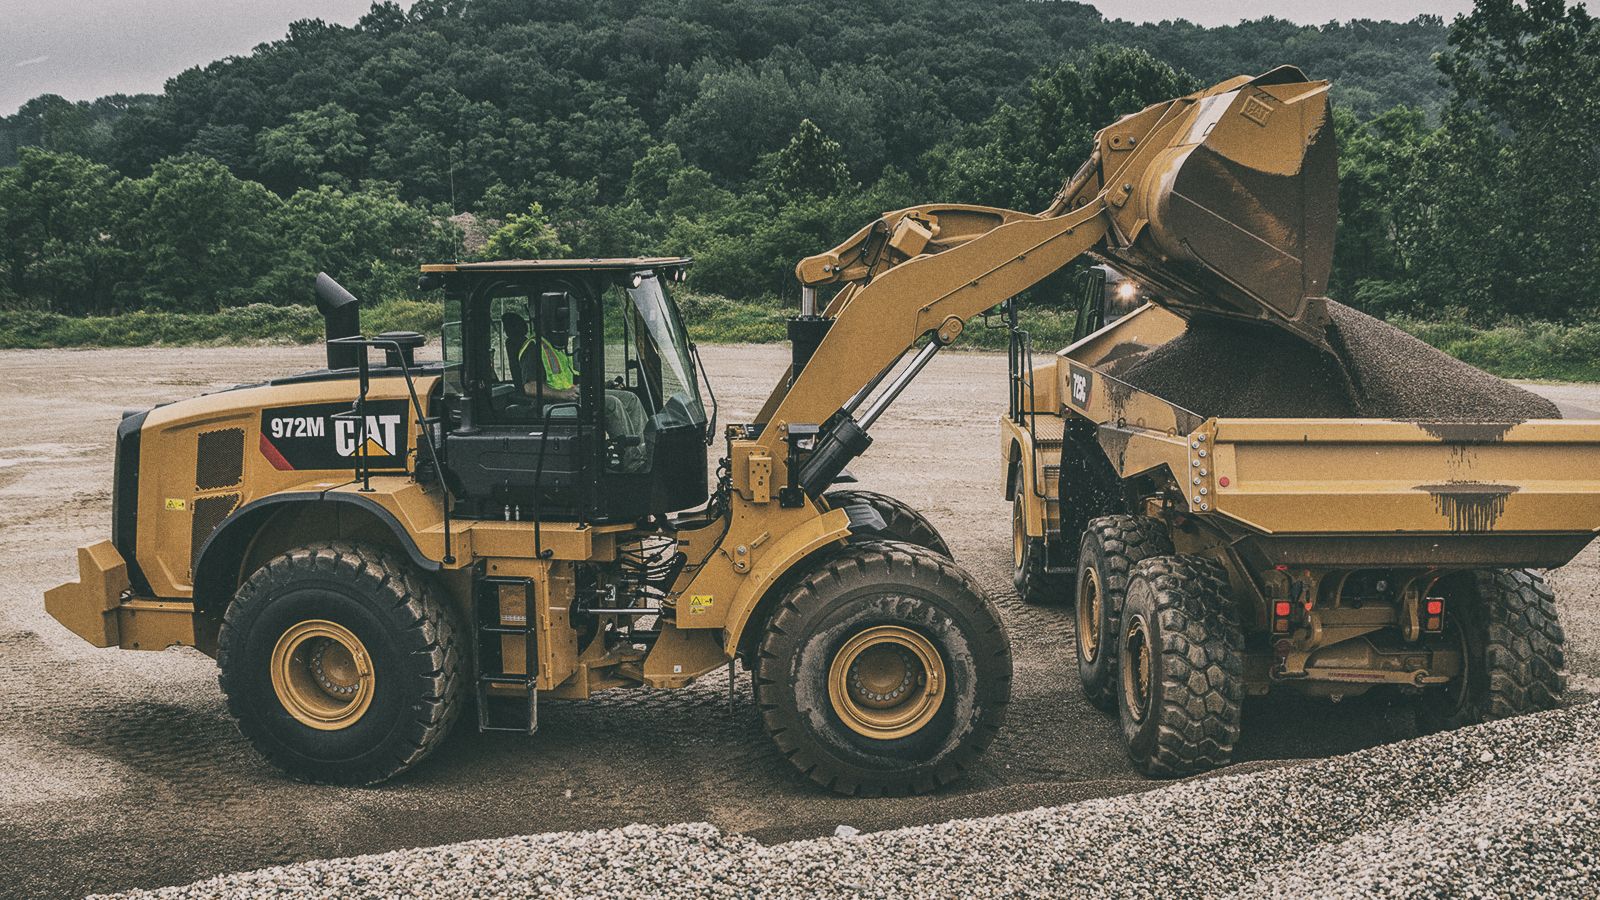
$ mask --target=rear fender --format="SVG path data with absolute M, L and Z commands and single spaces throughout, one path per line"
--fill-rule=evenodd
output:
M 233 512 L 209 537 L 196 556 L 193 568 L 193 595 L 196 614 L 219 619 L 238 587 L 249 574 L 244 569 L 247 561 L 259 555 L 254 552 L 258 538 L 279 516 L 300 511 L 355 512 L 362 517 L 386 539 L 392 537 L 393 545 L 403 550 L 413 563 L 425 571 L 439 571 L 440 563 L 425 556 L 395 516 L 378 504 L 360 495 L 334 492 L 289 492 L 260 498 Z M 297 536 L 300 543 L 341 537 L 348 528 L 343 524 L 329 533 L 311 533 Z

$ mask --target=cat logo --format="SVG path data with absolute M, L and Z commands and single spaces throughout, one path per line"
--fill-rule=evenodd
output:
M 368 457 L 389 457 L 400 455 L 399 430 L 404 417 L 396 414 L 366 415 L 366 436 L 365 452 Z M 341 418 L 333 420 L 336 452 L 342 457 L 355 457 L 360 449 L 361 431 L 361 422 L 354 418 Z
M 367 401 L 363 419 L 355 417 L 349 403 L 325 403 L 264 410 L 261 418 L 260 451 L 272 466 L 281 471 L 326 470 L 348 470 L 360 460 L 376 470 L 404 470 L 409 449 L 409 406 L 404 400 Z

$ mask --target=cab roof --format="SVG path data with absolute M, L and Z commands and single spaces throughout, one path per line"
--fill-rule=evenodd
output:
M 449 273 L 454 272 L 477 273 L 500 272 L 577 271 L 623 271 L 647 269 L 682 268 L 691 264 L 693 259 L 686 257 L 639 257 L 635 258 L 606 258 L 507 260 L 476 262 L 432 264 L 420 266 L 423 273 Z

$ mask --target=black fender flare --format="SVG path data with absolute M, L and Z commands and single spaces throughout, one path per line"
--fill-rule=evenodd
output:
M 883 534 L 887 529 L 887 523 L 879 512 L 864 501 L 850 502 L 839 508 L 844 510 L 849 520 L 850 529 L 853 534 Z
M 442 564 L 424 555 L 408 532 L 394 515 L 369 498 L 347 493 L 310 491 L 279 493 L 256 499 L 230 514 L 205 541 L 192 562 L 193 600 L 197 613 L 220 616 L 232 596 L 239 568 L 255 534 L 273 515 L 289 505 L 335 503 L 353 505 L 388 527 L 413 563 L 424 571 L 438 572 Z

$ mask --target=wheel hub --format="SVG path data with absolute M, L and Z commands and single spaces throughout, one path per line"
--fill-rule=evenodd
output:
M 1121 679 L 1126 705 L 1135 722 L 1143 722 L 1149 711 L 1151 696 L 1153 653 L 1147 624 L 1142 616 L 1130 616 L 1126 631 L 1121 661 Z
M 1097 659 L 1100 646 L 1100 632 L 1103 598 L 1097 569 L 1091 566 L 1085 568 L 1084 574 L 1079 581 L 1079 590 L 1076 604 L 1077 634 L 1080 656 L 1086 662 L 1092 664 Z
M 320 730 L 338 730 L 357 722 L 371 705 L 375 686 L 375 675 L 370 658 L 361 640 L 345 626 L 326 620 L 305 620 L 287 629 L 275 644 L 270 663 L 271 680 L 274 692 L 285 711 L 302 724 Z
M 901 626 L 881 625 L 867 628 L 847 641 L 834 657 L 828 679 L 829 700 L 834 710 L 847 727 L 864 736 L 880 740 L 890 740 L 913 734 L 931 720 L 941 706 L 946 678 L 943 659 L 925 636 Z

